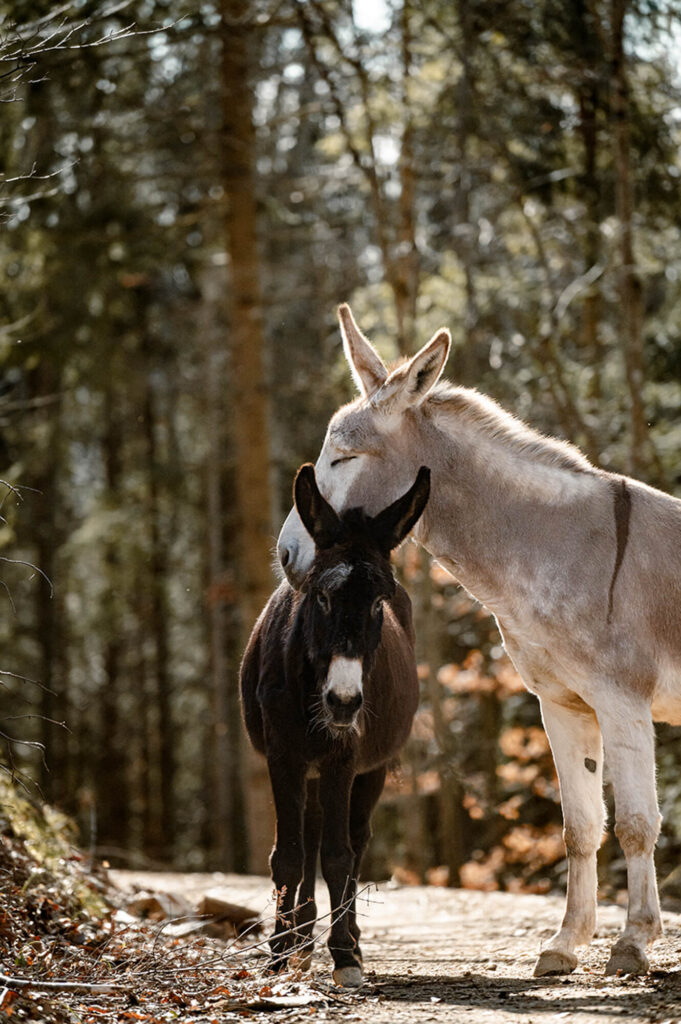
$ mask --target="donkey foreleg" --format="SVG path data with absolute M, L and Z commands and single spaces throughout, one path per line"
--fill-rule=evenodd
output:
M 655 780 L 654 732 L 650 710 L 644 703 L 627 702 L 619 698 L 612 701 L 612 707 L 597 709 L 614 790 L 616 817 L 615 831 L 627 861 L 628 887 L 628 905 L 626 926 L 622 935 L 613 947 L 605 973 L 611 975 L 619 971 L 635 974 L 645 973 L 649 966 L 645 950 L 662 932 L 661 920 L 653 855 L 660 827 Z
M 350 806 L 350 841 L 354 856 L 353 872 L 351 881 L 352 893 L 352 904 L 349 917 L 349 926 L 355 945 L 355 952 L 361 963 L 363 958 L 359 942 L 361 933 L 356 918 L 356 893 L 362 859 L 371 835 L 371 815 L 384 787 L 387 767 L 382 766 L 373 771 L 360 775 L 355 778 L 352 790 Z
M 551 747 L 559 779 L 564 823 L 564 837 L 568 858 L 568 875 L 566 908 L 561 927 L 544 946 L 535 966 L 534 975 L 571 973 L 577 965 L 576 946 L 590 943 L 596 927 L 597 852 L 602 836 L 604 820 L 602 793 L 603 757 L 601 735 L 595 714 L 589 711 L 575 712 L 548 700 L 541 700 L 542 716 Z
M 314 946 L 313 933 L 317 917 L 317 908 L 315 900 L 315 885 L 321 835 L 322 819 L 321 806 L 319 802 L 319 781 L 315 778 L 307 779 L 307 790 L 304 819 L 304 857 L 303 876 L 299 892 L 295 918 L 296 922 L 296 966 L 301 970 L 309 970 Z
M 276 840 L 270 859 L 270 864 L 277 900 L 275 929 L 270 939 L 272 954 L 270 969 L 281 970 L 286 966 L 288 955 L 296 944 L 295 915 L 297 892 L 303 873 L 304 854 L 303 847 L 303 820 L 304 766 L 281 755 L 272 756 L 268 747 L 268 765 L 276 813 Z
M 361 985 L 363 981 L 361 962 L 355 951 L 355 943 L 350 928 L 350 917 L 354 900 L 353 873 L 355 859 L 349 836 L 349 817 L 350 795 L 354 775 L 349 766 L 336 763 L 324 765 L 320 777 L 320 798 L 323 814 L 321 849 L 321 863 L 323 875 L 328 887 L 331 907 L 331 925 L 328 944 L 334 963 L 333 978 L 336 984 L 349 987 Z

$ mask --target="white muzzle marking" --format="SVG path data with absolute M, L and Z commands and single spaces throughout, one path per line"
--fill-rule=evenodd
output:
M 324 694 L 331 692 L 339 699 L 343 701 L 349 701 L 358 694 L 362 694 L 362 659 L 352 659 L 340 656 L 334 656 L 331 661 L 324 689 Z

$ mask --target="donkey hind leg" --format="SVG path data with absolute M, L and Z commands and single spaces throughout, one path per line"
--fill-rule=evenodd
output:
M 295 911 L 298 887 L 303 876 L 303 817 L 304 767 L 281 757 L 267 758 L 276 813 L 276 840 L 270 859 L 270 864 L 277 900 L 275 928 L 269 942 L 272 953 L 269 964 L 270 970 L 279 971 L 287 967 L 288 957 L 296 945 L 295 922 Z
M 314 944 L 313 933 L 317 917 L 317 908 L 315 900 L 315 888 L 322 824 L 321 806 L 319 802 L 319 779 L 307 779 L 304 824 L 304 857 L 303 876 L 298 896 L 298 905 L 296 909 L 296 934 L 297 950 L 295 956 L 295 966 L 300 970 L 309 970 Z
M 544 699 L 541 703 L 544 725 L 549 739 L 559 779 L 564 823 L 564 837 L 568 858 L 568 875 L 566 908 L 561 927 L 544 946 L 536 963 L 534 971 L 535 976 L 570 973 L 577 966 L 576 946 L 590 943 L 596 926 L 597 851 L 601 841 L 605 816 L 602 797 L 602 781 L 603 759 L 601 734 L 596 717 L 592 711 L 576 712 Z
M 383 766 L 375 770 L 356 777 L 352 788 L 350 807 L 350 841 L 354 855 L 353 872 L 350 884 L 350 893 L 352 900 L 348 913 L 350 932 L 355 944 L 355 952 L 360 961 L 364 961 L 359 943 L 360 931 L 356 917 L 356 893 L 362 859 L 371 835 L 371 815 L 383 789 L 387 769 Z
M 350 766 L 345 764 L 332 763 L 324 766 L 320 778 L 320 798 L 322 809 L 321 863 L 323 875 L 329 890 L 331 910 L 331 925 L 328 941 L 328 946 L 334 962 L 333 978 L 335 983 L 346 987 L 362 985 L 363 980 L 361 963 L 355 952 L 355 943 L 350 931 L 348 907 L 351 898 L 354 863 L 354 856 L 349 837 L 349 812 L 353 773 Z
M 628 886 L 628 905 L 626 926 L 623 933 L 612 949 L 605 973 L 611 975 L 618 971 L 634 974 L 646 973 L 649 966 L 645 950 L 662 932 L 661 920 L 654 863 L 654 849 L 659 832 L 660 821 L 655 782 L 654 731 L 649 708 L 642 703 L 628 704 L 619 700 L 609 708 L 597 709 L 614 790 L 615 806 L 615 830 L 627 862 Z

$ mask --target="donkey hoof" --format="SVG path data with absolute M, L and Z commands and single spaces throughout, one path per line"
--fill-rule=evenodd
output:
M 336 985 L 349 988 L 352 987 L 358 987 L 362 985 L 364 980 L 361 968 L 356 966 L 338 968 L 333 971 L 333 980 Z
M 611 976 L 621 972 L 621 974 L 643 974 L 649 971 L 649 960 L 643 951 L 633 944 L 629 943 L 622 944 L 618 942 L 613 948 L 610 958 L 605 969 L 606 976 Z
M 287 969 L 288 965 L 288 956 L 274 955 L 269 958 L 265 969 L 267 973 L 274 974 L 281 973 Z
M 533 973 L 535 977 L 540 977 L 548 975 L 567 974 L 572 973 L 575 969 L 577 965 L 577 958 L 574 954 L 547 949 L 541 952 L 537 960 Z
M 312 951 L 304 951 L 304 952 L 293 954 L 290 958 L 290 963 L 291 967 L 302 972 L 306 972 L 310 969 L 312 961 Z

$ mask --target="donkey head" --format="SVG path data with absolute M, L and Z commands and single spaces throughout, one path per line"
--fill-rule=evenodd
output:
M 442 373 L 450 349 L 450 335 L 446 329 L 440 329 L 413 358 L 389 372 L 376 351 L 357 326 L 347 304 L 338 310 L 346 357 L 361 393 L 359 398 L 341 409 L 332 417 L 316 466 L 316 480 L 325 499 L 337 512 L 359 506 L 373 514 L 406 489 L 423 459 L 419 438 L 424 412 L 425 401 Z M 312 563 L 315 548 L 309 535 L 295 506 L 283 526 L 278 543 L 279 558 L 291 584 L 299 588 Z
M 405 494 L 373 517 L 366 516 L 360 509 L 352 509 L 339 516 L 319 492 L 313 465 L 307 464 L 298 471 L 294 487 L 295 507 L 315 547 L 314 561 L 302 584 L 305 595 L 303 606 L 304 628 L 309 657 L 313 664 L 319 686 L 319 720 L 335 734 L 356 727 L 363 700 L 363 680 L 371 665 L 380 640 L 383 620 L 383 602 L 393 596 L 396 587 L 390 564 L 390 553 L 407 535 L 421 515 L 429 496 L 430 470 L 421 466 L 414 483 Z

